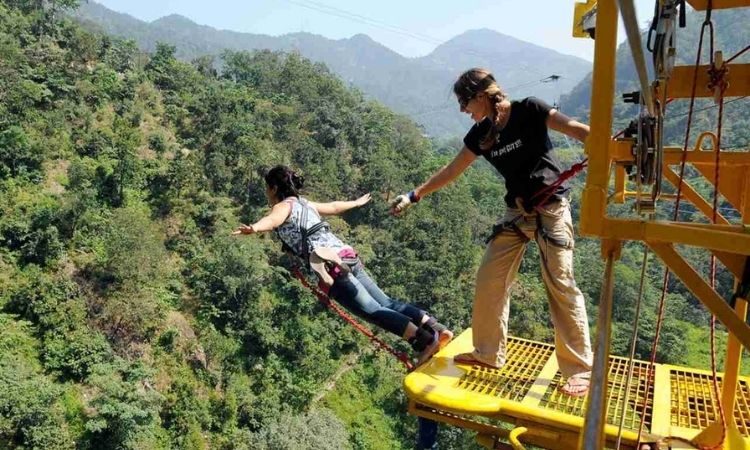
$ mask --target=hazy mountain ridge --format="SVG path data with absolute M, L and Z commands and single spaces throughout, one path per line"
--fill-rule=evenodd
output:
M 459 112 L 450 90 L 455 77 L 463 70 L 476 66 L 488 67 L 496 73 L 500 82 L 515 99 L 533 94 L 554 104 L 564 92 L 569 91 L 591 69 L 588 61 L 529 43 L 488 29 L 470 30 L 440 45 L 428 55 L 418 58 L 406 58 L 361 33 L 346 39 L 334 40 L 309 33 L 293 33 L 276 37 L 265 35 L 222 30 L 198 24 L 182 16 L 174 14 L 147 23 L 92 2 L 80 6 L 73 16 L 86 26 L 117 36 L 132 39 L 145 51 L 154 51 L 157 41 L 176 45 L 178 58 L 189 60 L 206 54 L 219 55 L 224 49 L 237 50 L 268 49 L 274 51 L 295 51 L 312 60 L 325 63 L 333 72 L 352 85 L 397 111 L 409 115 L 433 135 L 449 135 L 462 134 L 470 124 L 470 120 Z M 543 83 L 538 81 L 554 74 L 562 77 L 556 82 Z

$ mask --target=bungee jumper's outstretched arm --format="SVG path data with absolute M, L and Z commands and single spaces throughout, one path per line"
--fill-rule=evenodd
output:
M 432 193 L 451 183 L 467 169 L 474 161 L 478 157 L 470 150 L 465 145 L 462 149 L 451 162 L 437 171 L 423 184 L 408 193 L 397 196 L 391 204 L 390 210 L 391 214 L 397 215 L 412 204 L 418 202 L 422 197 Z
M 251 234 L 271 231 L 283 223 L 289 215 L 291 210 L 291 205 L 287 202 L 279 202 L 272 207 L 271 212 L 251 225 L 242 225 L 232 232 L 232 235 Z
M 272 208 L 271 212 L 253 224 L 251 225 L 242 225 L 232 232 L 232 235 L 251 234 L 262 232 L 272 231 L 279 226 L 286 220 L 290 213 L 291 207 L 288 202 L 278 202 Z M 322 215 L 336 215 L 357 207 L 363 206 L 371 200 L 371 195 L 368 193 L 354 200 L 348 201 L 338 201 L 322 203 L 312 202 L 307 202 Z
M 354 200 L 348 201 L 338 201 L 322 203 L 309 201 L 308 203 L 312 206 L 322 215 L 337 215 L 354 208 L 360 207 L 368 203 L 371 199 L 371 195 L 368 193 Z

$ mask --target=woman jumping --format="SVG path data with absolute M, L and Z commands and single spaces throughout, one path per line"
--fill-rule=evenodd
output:
M 353 201 L 337 201 L 326 203 L 311 202 L 298 194 L 304 183 L 303 178 L 286 166 L 273 167 L 265 176 L 266 188 L 265 194 L 271 207 L 270 213 L 251 225 L 242 225 L 234 231 L 233 235 L 248 235 L 261 232 L 275 231 L 286 249 L 309 265 L 319 278 L 319 286 L 343 306 L 364 320 L 404 338 L 417 353 L 417 363 L 421 364 L 452 339 L 453 334 L 426 312 L 412 305 L 395 300 L 386 295 L 369 276 L 353 248 L 343 242 L 331 232 L 327 223 L 320 219 L 325 215 L 337 215 L 353 208 L 362 206 L 370 201 L 370 195 L 366 194 Z

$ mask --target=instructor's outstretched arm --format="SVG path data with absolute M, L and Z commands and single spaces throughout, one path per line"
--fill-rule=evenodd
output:
M 391 204 L 390 212 L 395 215 L 399 214 L 413 203 L 417 202 L 422 197 L 432 193 L 440 189 L 454 180 L 466 170 L 473 162 L 477 156 L 470 150 L 465 145 L 462 149 L 451 162 L 436 172 L 424 183 L 409 193 L 397 196 Z

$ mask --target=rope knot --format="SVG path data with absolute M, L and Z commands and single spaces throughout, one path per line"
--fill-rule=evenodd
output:
M 728 77 L 729 69 L 728 65 L 723 60 L 722 52 L 718 51 L 715 54 L 714 60 L 708 70 L 709 81 L 707 87 L 714 92 L 714 100 L 717 105 L 723 99 L 724 93 L 729 86 L 729 81 Z
M 578 163 L 573 164 L 571 168 L 571 172 L 576 173 L 582 171 L 583 169 L 587 167 L 587 159 L 583 161 Z

